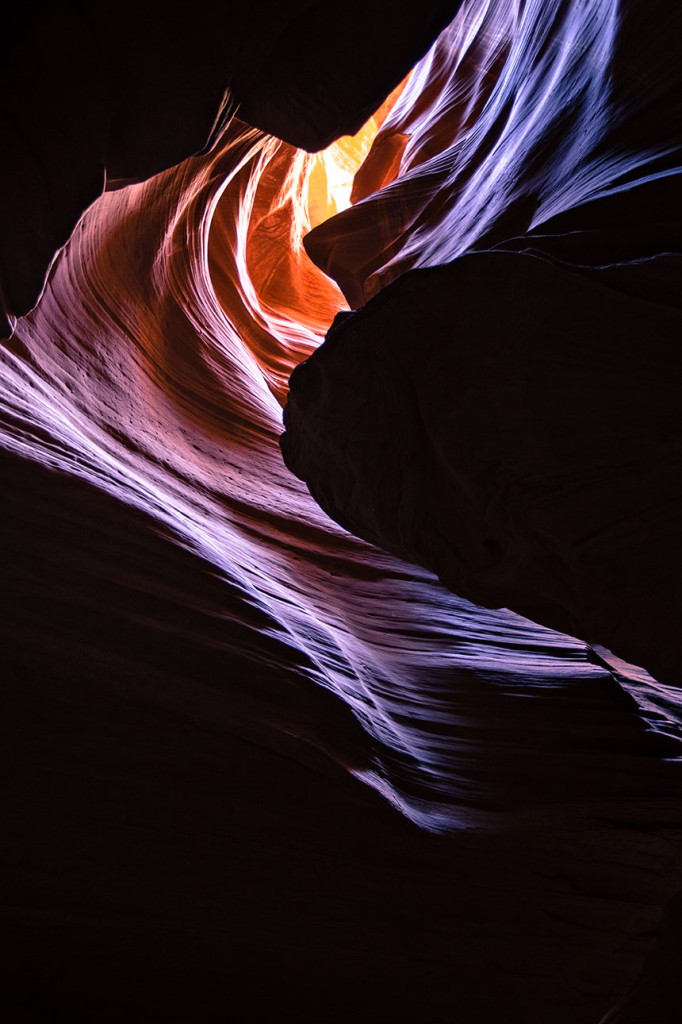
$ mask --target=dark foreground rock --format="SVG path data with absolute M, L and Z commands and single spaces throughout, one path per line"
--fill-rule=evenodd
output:
M 448 587 L 481 605 L 512 608 L 530 618 L 613 649 L 663 679 L 679 684 L 682 659 L 679 630 L 682 560 L 680 539 L 682 431 L 678 393 L 682 320 L 673 295 L 680 259 L 671 255 L 589 272 L 530 254 L 485 252 L 463 257 L 447 266 L 409 273 L 354 315 L 339 317 L 322 348 L 293 373 L 282 447 L 288 466 L 307 482 L 314 497 L 337 521 L 360 536 L 432 569 Z

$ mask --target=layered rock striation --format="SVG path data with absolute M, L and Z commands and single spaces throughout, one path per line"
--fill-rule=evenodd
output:
M 306 249 L 360 311 L 336 321 L 323 347 L 293 375 L 283 443 L 285 458 L 327 511 L 347 528 L 437 572 L 443 583 L 480 604 L 513 609 L 548 625 L 612 648 L 672 683 L 679 681 L 680 544 L 676 536 L 682 493 L 679 474 L 681 430 L 676 391 L 680 329 L 679 84 L 667 46 L 651 64 L 657 30 L 636 6 L 605 3 L 583 18 L 577 7 L 526 10 L 518 23 L 512 4 L 467 8 L 441 37 L 431 56 L 437 67 L 412 105 L 409 85 L 376 140 L 408 138 L 397 179 L 315 230 L 305 239 Z
M 14 53 L 23 34 L 35 61 L 13 64 L 26 115 L 11 124 L 3 279 L 11 319 L 32 305 L 55 254 L 40 300 L 0 349 L 0 458 L 5 502 L 0 534 L 3 753 L 7 758 L 2 861 L 8 891 L 1 910 L 3 951 L 18 1020 L 444 1021 L 594 1023 L 613 1010 L 615 1020 L 677 1024 L 679 1014 L 680 712 L 674 620 L 676 226 L 675 75 L 672 12 L 639 4 L 521 3 L 467 3 L 402 85 L 403 74 L 447 18 L 443 5 L 346 5 L 343 25 L 330 4 L 181 5 L 60 8 L 43 21 L 19 13 Z M 286 457 L 323 505 L 368 542 L 334 522 L 282 462 L 278 442 L 290 374 L 298 363 L 288 404 Z M 667 683 L 574 635 L 595 635 L 653 668 Z M 380 102 L 363 130 L 316 155 L 305 151 L 358 124 Z M 245 121 L 224 107 L 210 133 L 227 83 Z

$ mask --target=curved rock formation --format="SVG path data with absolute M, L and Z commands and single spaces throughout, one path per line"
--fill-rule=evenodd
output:
M 658 74 L 645 77 L 647 31 L 636 4 L 622 10 L 616 33 L 614 3 L 602 2 L 584 19 L 577 7 L 528 10 L 516 27 L 513 4 L 490 4 L 472 30 L 478 7 L 466 8 L 433 49 L 442 66 L 411 108 L 409 85 L 381 133 L 411 134 L 396 182 L 314 230 L 305 241 L 309 253 L 340 285 L 352 305 L 383 289 L 362 311 L 337 323 L 321 350 L 293 375 L 283 448 L 288 462 L 327 511 L 348 529 L 432 570 L 453 590 L 489 607 L 507 606 L 538 621 L 610 647 L 669 682 L 679 683 L 682 653 L 678 633 L 682 549 L 676 536 L 682 498 L 679 473 L 682 426 L 678 410 L 680 226 L 678 221 L 680 92 L 672 61 L 659 52 Z M 632 79 L 644 83 L 632 103 Z M 486 18 L 508 31 L 492 33 Z
M 397 0 L 347 1 L 342 18 L 328 0 L 256 0 L 247 7 L 201 0 L 188 11 L 186 3 L 122 0 L 113 10 L 69 0 L 58 7 L 11 3 L 0 111 L 4 148 L 0 185 L 3 198 L 2 233 L 0 237 L 0 302 L 4 337 L 16 319 L 36 305 L 52 257 L 67 239 L 80 215 L 101 193 L 105 182 L 145 179 L 212 145 L 238 107 L 250 122 L 294 144 L 316 151 L 343 134 L 357 131 L 452 17 L 461 0 L 436 0 L 419 6 Z
M 618 1004 L 641 1024 L 673 1024 L 678 988 L 675 929 L 656 942 L 663 911 L 680 888 L 680 692 L 604 650 L 505 610 L 491 611 L 445 589 L 433 574 L 337 527 L 282 463 L 278 443 L 289 374 L 330 336 L 295 375 L 292 416 L 291 457 L 329 507 L 352 510 L 359 531 L 432 564 L 433 520 L 456 514 L 477 575 L 476 599 L 519 596 L 516 564 L 529 573 L 522 608 L 576 632 L 590 616 L 614 639 L 614 610 L 598 603 L 604 578 L 636 578 L 620 557 L 600 566 L 567 553 L 576 538 L 563 480 L 576 481 L 575 507 L 609 517 L 631 477 L 586 478 L 578 455 L 597 467 L 634 432 L 662 481 L 673 381 L 645 377 L 636 333 L 641 322 L 661 326 L 646 346 L 674 359 L 664 333 L 675 320 L 671 218 L 655 220 L 666 188 L 674 192 L 667 62 L 647 44 L 648 18 L 640 5 L 526 3 L 468 3 L 405 83 L 358 134 L 315 156 L 293 146 L 310 140 L 301 104 L 310 102 L 318 142 L 357 121 L 400 80 L 446 6 L 398 7 L 385 49 L 346 22 L 359 78 L 347 90 L 331 72 L 313 93 L 300 86 L 339 44 L 320 37 L 323 5 L 275 5 L 269 21 L 256 4 L 236 40 L 225 31 L 237 9 L 223 4 L 205 37 L 209 7 L 200 4 L 191 26 L 179 4 L 156 34 L 152 8 L 78 13 L 90 36 L 72 36 L 73 174 L 56 158 L 53 177 L 78 217 L 84 201 L 82 168 L 107 165 L 117 177 L 86 211 L 52 266 L 40 301 L 0 350 L 0 452 L 6 498 L 0 529 L 2 688 L 8 787 L 3 842 L 3 952 L 20 1020 L 444 1021 L 595 1023 Z M 65 215 L 57 232 L 31 203 L 16 209 L 9 267 L 28 296 L 70 225 Z M 609 350 L 576 377 L 569 327 L 582 313 L 573 291 L 608 305 L 592 332 L 616 310 L 635 366 L 623 367 Z M 135 185 L 124 179 L 157 170 L 202 145 L 224 87 L 223 44 L 247 77 L 240 112 L 256 124 L 225 116 L 208 149 Z M 440 480 L 461 454 L 462 430 L 480 465 L 480 445 L 499 446 L 505 489 L 488 491 L 489 475 L 458 471 L 443 506 Z M 82 61 L 112 65 L 120 52 L 130 73 L 102 121 L 112 84 L 81 91 Z M 429 391 L 419 430 L 458 441 L 404 463 L 419 385 Z M 464 291 L 456 314 L 477 339 L 467 352 L 439 344 L 454 279 Z M 299 71 L 276 51 L 308 11 L 315 57 Z M 617 420 L 584 395 L 603 391 L 593 370 L 623 383 Z M 544 290 L 533 321 L 519 307 L 514 281 Z M 523 362 L 493 332 L 477 335 L 482 323 L 514 326 Z M 649 650 L 662 636 L 638 623 L 622 650 Z M 553 567 L 551 573 L 527 538 L 529 507 Z M 470 394 L 469 412 L 440 401 L 454 380 Z M 659 434 L 642 437 L 631 404 L 642 400 Z M 291 119 L 286 142 L 263 133 L 269 116 Z M 483 392 L 500 404 L 494 434 L 477 401 Z M 539 441 L 526 462 L 508 454 L 530 431 Z M 349 440 L 341 452 L 331 431 L 312 433 L 313 411 Z M 443 577 L 469 587 L 469 575 L 453 557 Z M 548 320 L 559 335 L 550 360 L 539 336 Z M 358 343 L 378 357 L 353 377 Z M 356 437 L 336 412 L 345 406 L 358 410 Z M 424 282 L 428 303 L 414 311 L 414 282 Z M 450 376 L 428 373 L 427 348 Z M 35 120 L 36 145 L 47 145 L 48 126 Z M 386 32 L 378 3 L 366 23 Z M 397 486 L 406 467 L 421 490 Z M 415 523 L 429 550 L 412 550 Z M 677 684 L 670 645 L 663 668 Z M 584 581 L 576 606 L 570 578 Z M 18 226 L 41 222 L 41 237 Z M 645 507 L 663 525 L 665 508 Z
M 678 474 L 682 453 L 678 395 L 682 317 L 672 301 L 682 261 L 671 253 L 589 274 L 529 253 L 488 252 L 465 256 L 445 267 L 406 274 L 353 317 L 340 319 L 322 348 L 293 374 L 282 448 L 290 468 L 307 481 L 318 503 L 350 531 L 432 569 L 450 589 L 481 605 L 510 608 L 542 623 L 608 647 L 667 681 L 679 685 L 682 660 L 678 624 L 682 556 L 677 527 L 682 513 L 682 484 Z

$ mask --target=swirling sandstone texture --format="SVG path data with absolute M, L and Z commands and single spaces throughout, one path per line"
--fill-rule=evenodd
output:
M 459 59 L 434 78 L 408 110 L 409 86 L 377 139 L 409 136 L 398 180 L 315 229 L 304 242 L 313 259 L 337 280 L 351 304 L 365 308 L 336 322 L 322 348 L 294 374 L 285 415 L 284 457 L 324 508 L 348 529 L 434 571 L 448 587 L 482 605 L 511 608 L 538 621 L 613 649 L 675 685 L 681 680 L 682 648 L 677 624 L 682 600 L 682 547 L 677 528 L 682 508 L 682 426 L 676 389 L 680 376 L 680 82 L 675 60 L 638 4 L 615 5 L 601 2 L 587 16 L 577 5 L 525 12 L 520 24 L 504 21 L 509 5 L 490 5 L 481 16 L 497 14 L 509 33 L 481 30 Z M 461 19 L 440 37 L 443 48 L 462 32 Z M 680 35 L 672 18 L 671 39 Z
M 394 0 L 347 0 L 342 15 L 327 0 L 254 0 L 247 5 L 200 0 L 190 7 L 178 0 L 123 0 L 114 8 L 68 0 L 58 5 L 17 3 L 9 3 L 0 107 L 3 148 L 0 188 L 4 201 L 0 244 L 0 302 L 7 332 L 17 316 L 27 313 L 38 299 L 51 258 L 67 240 L 78 218 L 103 190 L 105 182 L 140 180 L 169 167 L 211 144 L 236 108 L 249 122 L 295 145 L 316 151 L 342 134 L 356 132 L 431 43 L 459 6 L 459 0 L 436 0 L 419 6 Z
M 6 1003 L 17 1021 L 260 1021 L 525 1024 L 680 1023 L 681 710 L 676 663 L 676 326 L 678 311 L 676 9 L 668 4 L 487 0 L 455 4 L 256 3 L 198 4 L 63 5 L 44 14 L 18 7 L 9 62 L 15 104 L 4 130 L 2 277 L 11 338 L 0 346 L 0 538 L 3 796 L 1 931 Z M 278 443 L 290 375 L 298 363 L 288 407 L 285 455 L 338 525 L 283 463 Z M 405 73 L 457 8 L 458 12 L 405 81 Z M 661 678 L 618 658 L 636 658 Z

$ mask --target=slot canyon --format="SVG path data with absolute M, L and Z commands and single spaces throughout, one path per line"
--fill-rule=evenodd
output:
M 11 1022 L 233 1022 L 239 1024 L 682 1024 L 682 455 L 681 10 L 670 0 L 348 0 L 253 0 L 249 3 L 122 1 L 112 8 L 68 0 L 61 6 L 9 5 L 3 63 L 0 267 L 1 667 L 3 710 L 2 963 Z

